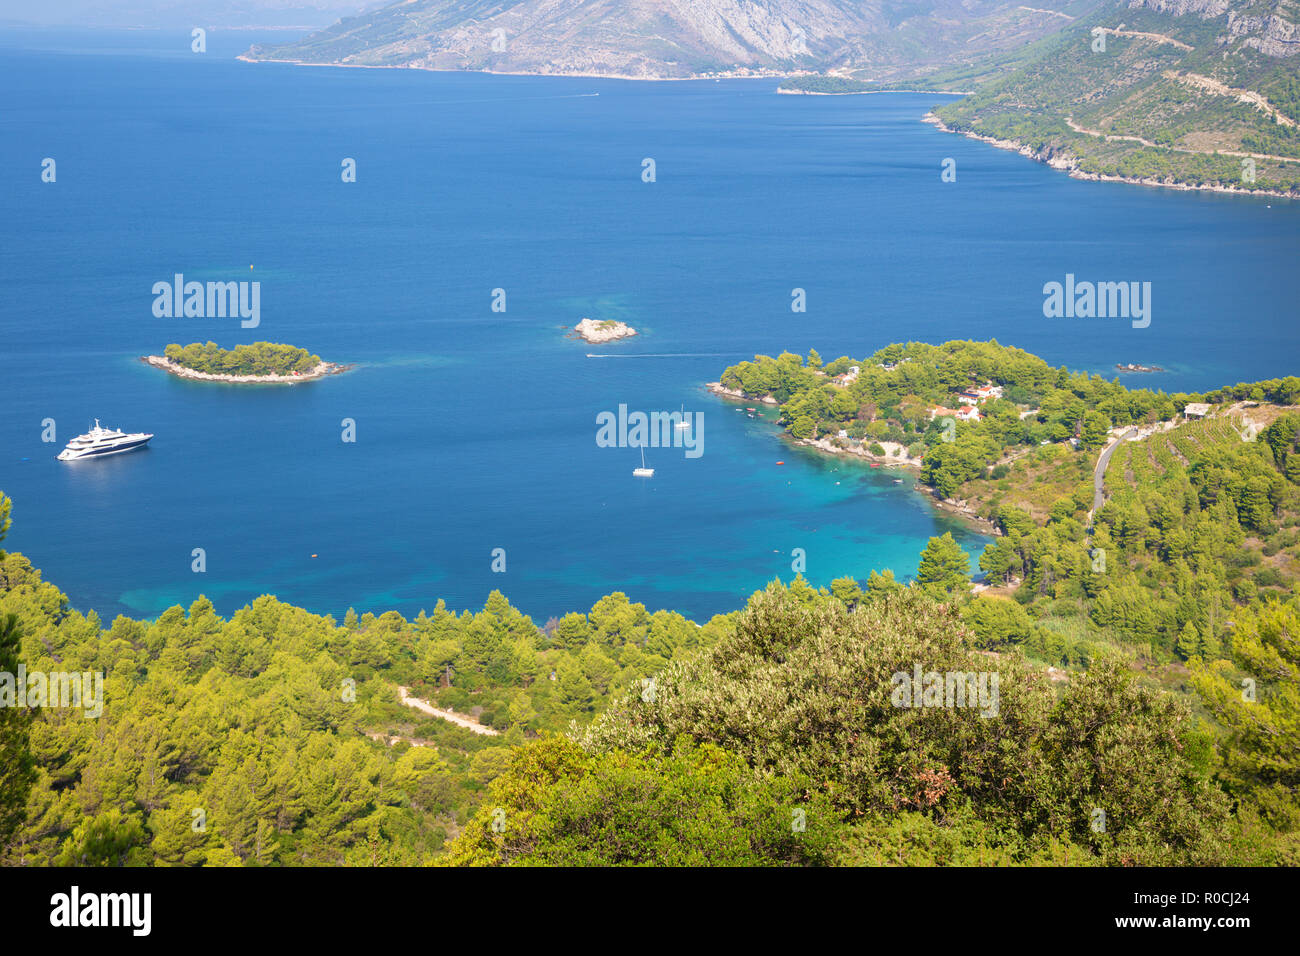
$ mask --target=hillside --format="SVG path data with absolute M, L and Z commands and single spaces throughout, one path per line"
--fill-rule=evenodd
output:
M 410 621 L 396 613 L 347 615 L 341 623 L 264 596 L 224 620 L 206 598 L 169 609 L 151 622 L 118 617 L 107 625 L 92 611 L 83 615 L 20 554 L 0 552 L 0 675 L 12 674 L 20 660 L 30 673 L 98 672 L 104 675 L 97 697 L 102 713 L 63 706 L 24 710 L 4 706 L 6 683 L 0 684 L 0 865 L 337 865 L 416 864 L 428 860 L 476 811 L 486 784 L 507 765 L 512 747 L 541 732 L 559 732 L 575 720 L 582 723 L 680 654 L 716 641 L 716 624 L 699 627 L 677 614 L 648 611 L 617 593 L 601 599 L 589 614 L 572 613 L 542 630 L 494 591 L 481 612 L 455 615 L 442 604 Z M 30 800 L 18 838 L 10 844 L 3 818 L 11 793 L 24 803 L 9 762 L 24 748 L 5 735 L 12 720 L 27 723 L 32 761 Z M 414 696 L 462 716 L 462 726 L 401 703 L 406 685 Z M 14 663 L 6 659 L 5 633 L 18 636 Z M 0 539 L 7 524 L 8 500 L 0 493 Z M 466 729 L 467 724 L 500 731 L 492 735 Z M 191 828 L 199 810 L 206 826 Z
M 1163 668 L 1201 652 L 1207 657 L 1221 653 L 1229 613 L 1261 601 L 1286 599 L 1300 583 L 1300 465 L 1291 451 L 1299 425 L 1300 377 L 1229 386 L 1203 394 L 1168 394 L 1053 367 L 1034 355 L 993 342 L 954 341 L 937 346 L 921 343 L 893 344 L 860 361 L 843 356 L 823 365 L 819 355 L 760 356 L 724 370 L 720 384 L 750 397 L 772 396 L 780 402 L 781 422 L 792 441 L 830 453 L 903 464 L 883 446 L 904 447 L 919 464 L 920 482 L 956 512 L 983 520 L 997 536 L 977 561 L 995 597 L 1013 594 L 1019 607 L 994 609 L 977 599 L 971 624 L 980 638 L 996 648 L 1011 639 L 1048 664 L 1086 663 L 1099 644 L 1127 646 L 1150 668 Z M 1102 504 L 1095 512 L 1093 475 L 1105 447 L 1132 432 L 1137 441 L 1118 441 L 1104 476 Z M 970 418 L 957 418 L 951 409 L 975 388 L 986 394 L 972 399 Z M 957 573 L 942 590 L 948 595 L 971 590 L 965 574 Z M 1190 402 L 1205 403 L 1204 418 L 1188 420 L 1183 411 Z M 857 583 L 842 578 L 831 591 L 852 598 Z
M 253 46 L 246 58 L 329 64 L 526 73 L 674 78 L 708 75 L 751 75 L 833 70 L 864 73 L 877 80 L 920 74 L 977 61 L 985 55 L 1015 50 L 1071 21 L 1061 10 L 1095 7 L 1094 0 L 1044 0 L 1032 7 L 996 0 L 911 0 L 870 4 L 853 0 L 669 0 L 462 0 L 406 0 L 341 21 L 294 43 L 267 47 Z
M 205 597 L 149 621 L 80 612 L 19 553 L 0 555 L 0 735 L 0 865 L 830 865 L 1293 865 L 1300 860 L 1300 761 L 1294 745 L 1300 689 L 1300 377 L 1233 385 L 1197 397 L 1127 389 L 992 342 L 890 345 L 864 361 L 758 357 L 724 372 L 729 387 L 778 398 L 792 437 L 842 430 L 860 444 L 898 434 L 923 451 L 922 480 L 940 492 L 976 498 L 999 532 L 977 561 L 993 588 L 973 585 L 969 558 L 948 534 L 927 542 L 913 583 L 874 570 L 865 582 L 844 576 L 823 587 L 777 581 L 703 625 L 615 594 L 540 627 L 494 591 L 480 612 L 453 613 L 439 600 L 430 613 L 320 616 L 264 595 L 223 620 Z M 1151 430 L 1115 450 L 1096 514 L 1086 477 L 1116 423 Z M 976 391 L 981 419 L 944 422 L 925 408 Z M 1163 428 L 1190 397 L 1204 399 L 1199 418 Z M 88 696 L 56 701 L 55 687 L 85 675 Z M 0 492 L 0 543 L 9 527 L 10 501 Z
M 935 114 L 950 129 L 1024 147 L 1033 157 L 1086 178 L 1116 177 L 1153 183 L 1265 191 L 1300 196 L 1300 4 L 1295 0 L 1125 0 L 1111 3 L 1064 29 L 1040 55 L 962 101 L 942 106 Z

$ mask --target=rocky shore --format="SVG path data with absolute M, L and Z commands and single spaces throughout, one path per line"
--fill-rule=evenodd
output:
M 470 69 L 454 66 L 434 66 L 422 63 L 407 62 L 386 64 L 380 63 L 373 64 L 324 60 L 317 61 L 294 58 L 275 58 L 252 55 L 252 49 L 234 58 L 245 63 L 276 63 L 294 66 L 384 70 L 416 70 L 441 73 L 457 73 L 474 72 L 488 75 L 538 77 L 562 77 L 592 79 L 611 79 L 656 82 L 678 82 L 726 79 L 784 78 L 790 75 L 786 71 L 774 69 L 740 67 L 679 75 L 663 75 L 653 72 L 633 73 L 592 69 L 565 68 L 504 70 L 481 68 Z
M 891 441 L 865 442 L 858 445 L 840 445 L 834 439 L 826 437 L 815 439 L 795 439 L 784 433 L 783 438 L 793 446 L 807 448 L 829 455 L 852 457 L 890 467 L 903 468 L 919 474 L 923 459 L 909 455 L 905 445 Z M 918 484 L 917 490 L 924 491 L 933 506 L 948 515 L 959 519 L 974 530 L 987 535 L 996 535 L 1000 533 L 995 525 L 975 512 L 967 502 L 945 499 L 930 489 Z M 769 405 L 779 405 L 777 399 L 771 395 L 759 397 L 747 394 L 740 390 L 728 388 L 719 382 L 709 382 L 705 387 L 709 392 L 729 400 L 757 402 Z M 878 444 L 886 454 L 876 456 L 869 449 L 872 444 Z
M 923 459 L 910 456 L 906 447 L 896 442 L 884 441 L 873 442 L 865 440 L 859 445 L 840 446 L 834 439 L 824 437 L 816 439 L 795 439 L 794 444 L 813 448 L 830 454 L 854 456 L 873 462 L 894 466 L 902 466 L 919 469 Z M 872 444 L 877 444 L 885 451 L 884 455 L 873 454 L 869 449 Z
M 1000 536 L 1002 533 L 998 527 L 986 518 L 979 515 L 966 501 L 942 498 L 933 489 L 925 488 L 925 492 L 929 496 L 934 507 L 948 515 L 961 519 L 976 531 L 989 536 Z
M 1063 149 L 1051 147 L 1036 149 L 1016 141 L 1001 139 L 967 130 L 960 130 L 949 127 L 931 111 L 923 117 L 921 121 L 934 125 L 942 131 L 959 134 L 988 144 L 1000 149 L 1009 150 L 1063 172 L 1078 180 L 1105 182 L 1116 182 L 1186 191 L 1204 191 L 1255 196 L 1266 196 L 1295 199 L 1296 194 L 1277 190 L 1253 190 L 1210 184 L 1197 185 L 1151 177 L 1131 177 L 1100 174 L 1082 170 L 1077 157 Z
M 749 395 L 738 389 L 731 389 L 724 386 L 719 382 L 706 383 L 706 389 L 714 394 L 737 401 L 752 401 L 771 406 L 780 405 L 775 397 L 770 395 L 762 396 L 755 396 Z
M 621 322 L 610 320 L 599 321 L 584 317 L 574 328 L 576 335 L 590 344 L 602 344 L 624 338 L 637 335 L 637 330 Z
M 790 95 L 843 96 L 881 94 L 923 94 L 971 96 L 974 91 L 950 90 L 891 89 L 850 90 L 850 91 L 831 92 L 815 91 L 778 87 L 776 93 Z
M 238 375 L 205 373 L 194 370 L 174 362 L 164 356 L 151 355 L 141 357 L 141 361 L 182 378 L 237 384 L 296 384 L 343 372 L 352 367 L 326 362 L 322 362 L 314 368 L 304 373 L 284 375 Z
M 1156 366 L 1150 366 L 1132 363 L 1124 364 L 1116 363 L 1115 368 L 1122 372 L 1135 372 L 1152 373 L 1166 371 L 1162 367 Z

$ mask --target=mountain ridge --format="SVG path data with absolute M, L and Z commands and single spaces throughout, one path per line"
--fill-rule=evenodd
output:
M 1038 8 L 999 0 L 909 0 L 902 2 L 827 0 L 456 0 L 404 0 L 348 18 L 293 43 L 252 47 L 244 58 L 314 64 L 666 79 L 789 74 L 835 70 L 868 71 L 881 80 L 968 62 L 987 53 L 1008 50 L 1059 29 L 1072 17 L 1063 10 L 1092 9 L 1096 0 L 1044 0 Z

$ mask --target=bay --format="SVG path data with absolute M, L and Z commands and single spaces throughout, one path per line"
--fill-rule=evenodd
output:
M 918 122 L 940 95 L 778 96 L 771 80 L 662 83 L 248 64 L 233 59 L 260 35 L 210 32 L 208 54 L 190 54 L 187 33 L 12 30 L 0 33 L 2 208 L 0 250 L 0 486 L 15 502 L 8 548 L 24 552 L 79 608 L 147 617 L 206 593 L 224 614 L 264 592 L 323 613 L 478 607 L 494 587 L 537 620 L 586 607 L 610 591 L 699 618 L 733 609 L 771 578 L 790 579 L 793 550 L 804 549 L 812 583 L 888 568 L 907 578 L 927 537 L 951 529 L 974 556 L 985 541 L 938 514 L 908 476 L 791 449 L 769 420 L 752 419 L 701 390 L 729 363 L 781 350 L 861 357 L 892 341 L 996 338 L 1059 364 L 1112 376 L 1115 362 L 1155 363 L 1168 371 L 1124 380 L 1177 392 L 1295 373 L 1300 341 L 1294 282 L 1300 222 L 1293 202 L 1084 182 Z M 168 343 L 213 340 L 226 347 L 259 340 L 290 342 L 356 369 L 302 386 L 252 388 L 179 381 L 137 361 Z M 648 448 L 654 479 L 634 480 L 638 450 L 596 446 L 596 415 L 619 408 L 704 412 L 703 455 Z M 1152 282 L 1152 324 L 1042 317 L 1042 285 L 1070 273 L 1087 280 Z M 235 319 L 154 318 L 150 288 L 178 272 L 190 279 L 261 282 L 261 326 L 244 330 Z M 149 451 L 71 467 L 53 460 L 59 448 L 97 417 L 106 425 L 157 433 Z M 582 316 L 626 320 L 640 336 L 594 348 L 565 336 Z M 40 161 L 57 159 L 57 183 L 40 182 Z M 940 182 L 943 159 L 957 160 L 957 182 Z M 343 158 L 356 159 L 357 182 L 340 181 Z M 794 288 L 807 291 L 807 313 L 790 311 Z M 41 443 L 44 419 L 56 421 L 58 443 Z M 507 312 L 490 311 L 495 288 L 507 290 Z M 506 549 L 506 573 L 491 571 L 494 548 Z M 341 441 L 344 418 L 356 421 L 356 443 Z M 193 549 L 205 550 L 206 572 L 191 572 Z M 655 160 L 656 182 L 642 182 L 643 159 Z

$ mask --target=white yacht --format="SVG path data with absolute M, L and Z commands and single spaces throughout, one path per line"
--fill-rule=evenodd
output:
M 94 429 L 71 440 L 65 448 L 56 458 L 62 461 L 72 461 L 121 453 L 144 447 L 154 434 L 138 433 L 128 434 L 119 430 L 102 428 L 96 418 Z
M 654 469 L 646 467 L 644 456 L 644 444 L 641 447 L 641 467 L 633 469 L 633 473 L 634 477 L 651 478 L 654 474 Z
M 684 410 L 684 403 L 681 408 L 681 420 L 675 423 L 675 429 L 680 430 L 685 430 L 691 428 L 691 423 Z

